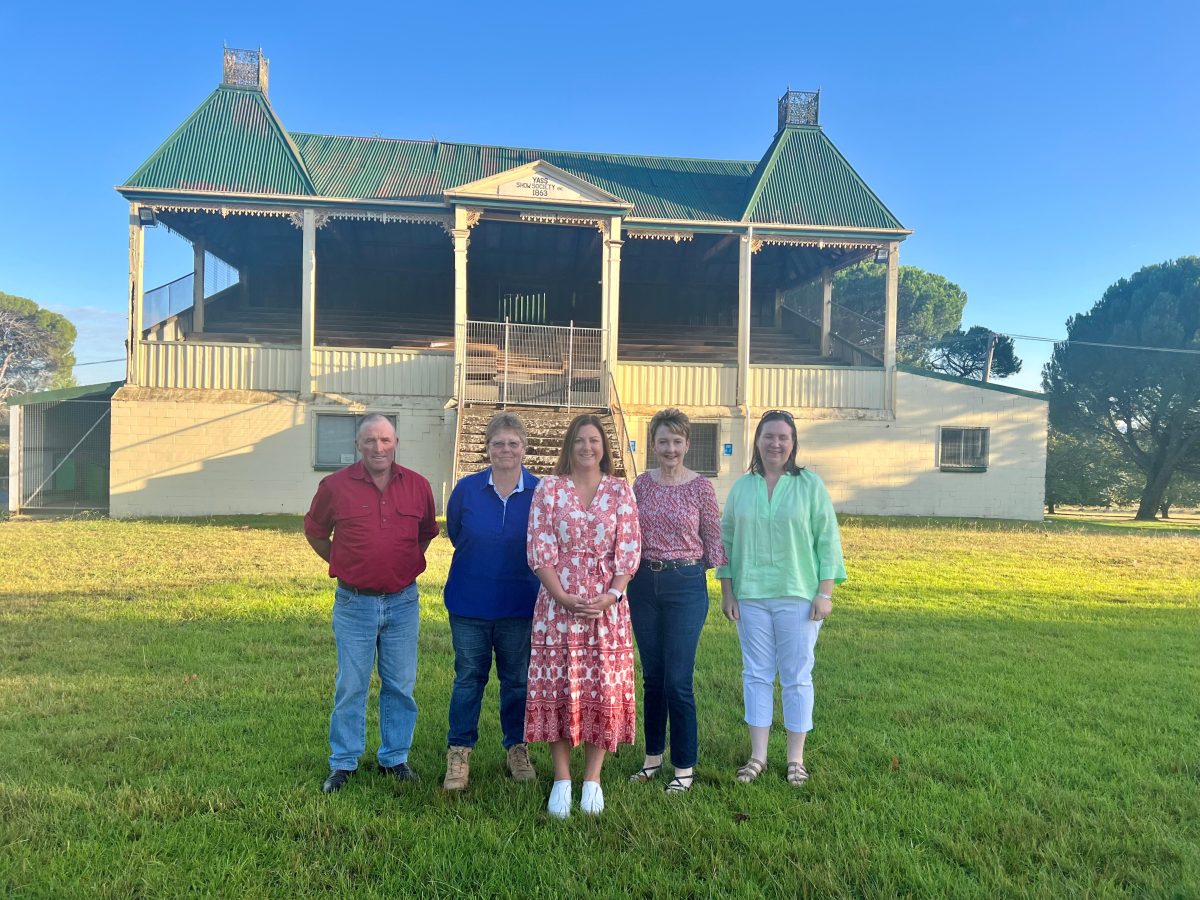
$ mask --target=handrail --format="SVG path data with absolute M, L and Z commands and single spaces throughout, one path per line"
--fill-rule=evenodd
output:
M 452 461 L 451 486 L 457 484 L 461 452 L 461 438 L 466 406 L 460 387 L 456 411 L 456 426 Z M 457 382 L 461 374 L 462 366 L 456 366 L 455 382 Z
M 612 391 L 612 396 L 616 403 L 610 403 L 609 409 L 615 413 L 614 418 L 619 424 L 623 443 L 622 456 L 628 459 L 635 478 L 638 474 L 635 454 L 630 449 L 630 442 L 623 409 L 613 373 L 609 371 L 608 375 Z

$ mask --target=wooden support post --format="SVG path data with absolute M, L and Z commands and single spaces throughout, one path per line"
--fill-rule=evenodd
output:
M 451 232 L 453 242 L 454 264 L 454 364 L 455 380 L 454 391 L 461 407 L 463 400 L 461 395 L 465 382 L 466 349 L 468 310 L 468 271 L 467 267 L 470 236 L 469 210 L 462 206 L 456 206 L 454 212 L 454 226 Z
M 822 357 L 829 357 L 832 352 L 831 336 L 832 326 L 832 299 L 833 279 L 830 271 L 827 267 L 822 273 L 822 308 L 821 319 L 820 352 Z
M 314 380 L 313 375 L 315 336 L 316 266 L 316 235 L 315 212 L 312 208 L 305 208 L 302 215 L 301 330 L 301 347 L 300 378 L 298 388 L 300 399 L 305 400 L 311 399 L 314 394 Z
M 21 479 L 23 471 L 24 425 L 22 416 L 23 407 L 19 405 L 9 406 L 9 435 L 8 492 L 8 511 L 14 513 L 20 513 L 23 490 Z
M 739 241 L 738 284 L 739 288 L 738 299 L 737 357 L 738 369 L 736 404 L 745 407 L 749 402 L 751 305 L 752 278 L 751 274 L 753 230 L 751 226 Z
M 887 407 L 891 412 L 895 412 L 896 351 L 898 300 L 898 266 L 899 242 L 893 241 L 888 244 L 888 254 L 885 287 L 885 303 L 883 363 L 884 361 Z
M 774 316 L 774 327 L 777 331 L 782 329 L 782 319 L 783 299 L 784 293 L 782 289 L 776 289 L 775 293 Z
M 144 256 L 144 231 L 139 220 L 137 203 L 131 203 L 129 209 L 129 257 L 128 276 L 130 309 L 127 372 L 127 384 L 138 385 L 142 384 L 141 359 L 141 349 L 144 315 L 144 286 L 143 282 Z
M 198 239 L 193 242 L 194 261 L 193 288 L 193 305 L 192 330 L 196 332 L 203 332 L 205 328 L 205 275 L 206 253 L 203 239 Z
M 603 244 L 602 303 L 604 307 L 602 321 L 606 330 L 604 345 L 604 366 L 606 373 L 610 373 L 615 377 L 618 358 L 619 321 L 620 309 L 620 281 L 621 249 L 624 243 L 621 238 L 622 218 L 618 216 L 611 216 L 607 224 Z M 607 377 L 601 393 L 607 394 Z

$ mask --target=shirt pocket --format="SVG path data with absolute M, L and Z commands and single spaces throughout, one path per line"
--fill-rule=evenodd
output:
M 360 532 L 368 527 L 373 508 L 370 504 L 347 502 L 337 506 L 335 513 L 335 533 L 340 530 L 344 534 L 351 532 Z
M 421 517 L 410 510 L 393 507 L 388 510 L 382 527 L 388 530 L 395 531 L 401 539 L 416 541 L 418 536 Z

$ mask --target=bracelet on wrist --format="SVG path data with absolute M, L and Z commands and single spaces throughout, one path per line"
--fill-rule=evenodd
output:
M 832 602 L 833 598 L 831 594 L 826 593 L 818 592 L 813 599 L 823 599 Z
M 610 588 L 607 592 L 615 598 L 614 602 L 619 602 L 628 598 L 626 593 L 616 588 Z

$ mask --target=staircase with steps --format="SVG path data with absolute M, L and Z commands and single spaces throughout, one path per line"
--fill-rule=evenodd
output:
M 608 409 L 564 409 L 540 407 L 509 407 L 508 411 L 519 415 L 530 435 L 524 465 L 534 474 L 540 476 L 552 474 L 568 425 L 573 418 L 583 412 L 594 412 L 602 421 L 613 458 L 615 475 L 626 478 L 625 446 L 619 436 L 621 428 Z M 470 405 L 461 410 L 455 461 L 456 479 L 477 472 L 488 466 L 484 436 L 489 422 L 500 408 L 492 405 Z

